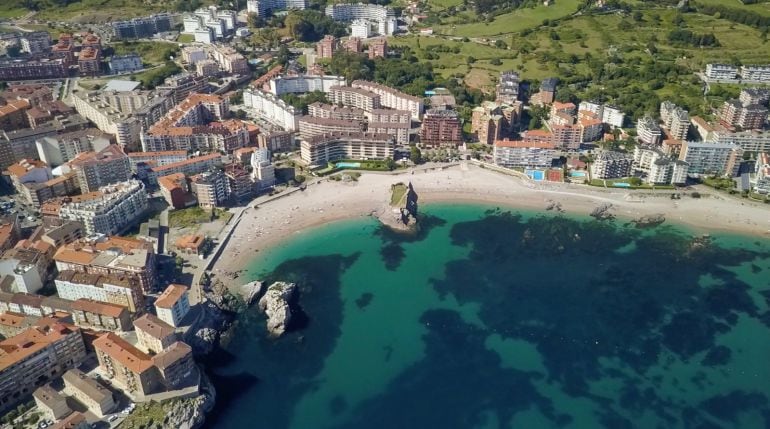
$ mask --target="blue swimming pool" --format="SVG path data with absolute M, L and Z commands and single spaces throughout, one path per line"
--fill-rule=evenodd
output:
M 525 170 L 525 174 L 535 181 L 543 181 L 545 177 L 545 172 L 540 170 Z
M 360 163 L 354 162 L 340 162 L 336 164 L 337 169 L 338 168 L 360 168 Z
M 586 172 L 582 171 L 574 171 L 570 172 L 570 177 L 586 177 Z
M 618 182 L 620 183 L 614 183 L 613 186 L 616 187 L 628 188 L 632 186 L 628 183 L 622 182 Z

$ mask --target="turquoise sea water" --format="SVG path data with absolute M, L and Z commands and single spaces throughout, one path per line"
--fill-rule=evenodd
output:
M 764 428 L 770 426 L 770 242 L 751 237 L 717 236 L 709 243 L 694 243 L 689 232 L 666 225 L 646 231 L 576 216 L 547 216 L 479 206 L 433 205 L 422 209 L 428 216 L 418 237 L 404 238 L 385 231 L 371 218 L 339 222 L 292 236 L 280 246 L 257 254 L 248 276 L 252 278 L 295 281 L 300 287 L 299 310 L 289 334 L 275 341 L 265 336 L 264 316 L 252 308 L 241 314 L 221 352 L 210 361 L 219 397 L 208 428 Z

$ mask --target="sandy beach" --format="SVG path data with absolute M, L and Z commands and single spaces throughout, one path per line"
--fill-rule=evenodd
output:
M 559 183 L 537 183 L 471 165 L 450 167 L 441 170 L 408 172 L 397 175 L 364 173 L 354 182 L 339 182 L 326 179 L 309 185 L 305 190 L 246 209 L 221 258 L 216 262 L 214 271 L 223 282 L 230 283 L 223 273 L 233 273 L 243 269 L 262 250 L 270 247 L 300 231 L 337 220 L 365 216 L 384 209 L 389 197 L 391 183 L 411 181 L 419 197 L 420 204 L 435 202 L 474 202 L 498 205 L 502 207 L 536 209 L 546 213 L 546 207 L 556 202 L 567 213 L 589 214 L 598 206 L 609 203 L 615 216 L 630 219 L 645 215 L 664 214 L 667 222 L 683 224 L 700 233 L 720 231 L 770 237 L 770 205 L 725 196 L 707 188 L 697 189 L 704 197 L 697 199 L 685 195 L 679 200 L 670 199 L 671 192 L 628 191 Z

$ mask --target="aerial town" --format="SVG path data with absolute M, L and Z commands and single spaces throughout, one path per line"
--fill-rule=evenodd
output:
M 455 77 L 422 87 L 414 77 L 391 78 L 386 74 L 435 39 L 441 29 L 428 26 L 424 2 L 396 8 L 377 4 L 330 4 L 318 12 L 326 26 L 285 22 L 318 34 L 312 42 L 300 40 L 301 28 L 288 36 L 263 31 L 274 16 L 309 10 L 307 0 L 249 0 L 238 11 L 210 5 L 183 12 L 160 12 L 90 26 L 68 27 L 69 32 L 23 29 L 22 19 L 7 21 L 9 30 L 0 33 L 0 164 L 2 175 L 0 238 L 0 411 L 9 427 L 117 427 L 145 402 L 204 397 L 210 388 L 198 360 L 208 352 L 199 344 L 209 309 L 214 265 L 238 220 L 249 208 L 324 180 L 354 180 L 366 172 L 412 174 L 418 166 L 472 166 L 515 177 L 532 186 L 661 191 L 673 196 L 685 189 L 707 189 L 747 201 L 770 202 L 770 65 L 731 64 L 732 58 L 707 63 L 692 76 L 705 92 L 724 85 L 733 92 L 696 114 L 670 96 L 640 114 L 611 99 L 577 97 L 572 83 L 555 73 L 535 78 L 521 68 L 491 69 L 487 91 L 464 88 Z M 415 37 L 416 47 L 398 43 L 403 37 Z M 363 74 L 356 68 L 373 64 L 375 69 Z M 149 54 L 145 46 L 160 46 Z

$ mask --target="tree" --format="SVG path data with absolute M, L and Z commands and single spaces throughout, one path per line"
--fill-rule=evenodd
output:
M 388 157 L 385 159 L 385 163 L 389 171 L 391 171 L 395 170 L 396 166 L 396 164 L 392 157 Z
M 410 149 L 410 160 L 415 164 L 420 164 L 422 161 L 422 154 L 420 149 L 416 146 L 411 146 Z

